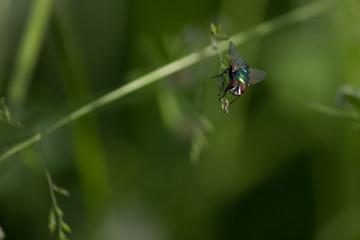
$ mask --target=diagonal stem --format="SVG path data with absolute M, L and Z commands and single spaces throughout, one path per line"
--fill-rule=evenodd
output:
M 99 108 L 120 98 L 126 95 L 142 88 L 152 83 L 199 62 L 203 59 L 211 57 L 217 54 L 209 45 L 200 51 L 195 52 L 166 65 L 143 76 L 138 78 L 127 84 L 116 89 L 89 103 L 60 119 L 41 132 L 34 135 L 28 139 L 20 143 L 9 149 L 0 156 L 0 162 L 10 157 L 25 148 L 39 141 L 45 136 L 65 125 L 66 125 L 88 114 Z M 283 27 L 300 22 L 304 21 L 333 9 L 341 3 L 345 3 L 345 1 L 327 1 L 323 0 L 303 6 L 271 20 L 262 23 L 248 30 L 235 34 L 231 38 L 234 43 L 238 45 L 257 37 L 263 36 L 271 33 Z M 219 48 L 221 51 L 225 51 L 228 45 L 219 43 Z

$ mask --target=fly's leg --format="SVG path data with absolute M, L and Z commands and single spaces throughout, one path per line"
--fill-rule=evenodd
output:
M 217 77 L 222 76 L 226 73 L 228 73 L 226 72 L 230 69 L 228 68 L 224 70 L 221 74 L 210 77 L 213 78 Z
M 219 99 L 220 101 L 223 97 L 224 99 L 224 97 L 226 94 L 228 90 L 228 87 L 223 94 Z M 220 94 L 217 95 L 220 96 Z
M 229 106 L 229 108 L 231 104 L 235 102 L 235 101 L 239 99 L 240 95 L 237 97 L 237 98 L 230 102 Z

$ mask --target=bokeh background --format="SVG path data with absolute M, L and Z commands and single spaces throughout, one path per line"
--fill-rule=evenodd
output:
M 58 239 L 48 233 L 48 217 L 52 204 L 41 159 L 42 151 L 54 183 L 70 191 L 70 197 L 57 195 L 58 202 L 64 213 L 64 219 L 72 229 L 71 239 L 121 239 L 132 240 L 193 239 L 281 239 L 352 240 L 360 238 L 360 156 L 358 125 L 325 115 L 309 107 L 309 102 L 337 108 L 336 98 L 339 87 L 345 84 L 359 88 L 360 64 L 360 1 L 350 0 L 332 10 L 296 24 L 290 25 L 237 46 L 248 65 L 267 71 L 267 79 L 260 84 L 253 86 L 224 114 L 218 101 L 218 82 L 209 78 L 219 72 L 219 58 L 212 57 L 119 99 L 50 134 L 40 142 L 40 149 L 33 146 L 0 163 L 0 224 L 8 239 Z M 12 117 L 35 131 L 40 131 L 77 108 L 155 69 L 211 44 L 210 23 L 221 23 L 223 31 L 231 35 L 251 28 L 260 23 L 277 17 L 299 7 L 316 2 L 309 0 L 201 0 L 147 1 L 106 0 L 102 1 L 87 0 L 59 1 L 0 0 L 0 96 L 6 98 Z M 32 61 L 26 62 L 32 71 L 22 73 L 18 56 L 34 6 L 48 5 L 49 11 L 44 10 L 35 26 L 45 25 L 43 36 L 33 38 L 38 48 Z M 1 153 L 29 137 L 29 133 L 2 122 L 0 128 Z M 23 81 L 15 85 L 17 75 Z

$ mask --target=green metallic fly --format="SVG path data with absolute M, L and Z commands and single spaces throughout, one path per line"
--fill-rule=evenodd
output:
M 223 95 L 218 100 L 222 100 L 225 111 L 227 113 L 229 108 L 231 104 L 237 100 L 246 90 L 248 86 L 258 83 L 262 81 L 266 78 L 266 73 L 261 70 L 250 68 L 248 66 L 245 62 L 241 57 L 234 43 L 231 40 L 229 43 L 230 63 L 230 67 L 226 69 L 219 75 L 215 76 L 219 78 L 220 82 L 225 80 L 224 74 L 228 73 L 229 79 L 229 83 L 223 92 L 222 88 L 221 90 Z M 224 98 L 228 91 L 233 95 L 238 97 L 232 101 L 228 104 L 227 100 Z

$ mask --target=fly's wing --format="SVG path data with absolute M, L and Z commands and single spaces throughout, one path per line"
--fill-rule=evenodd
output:
M 235 72 L 239 70 L 244 67 L 246 67 L 246 63 L 244 61 L 241 57 L 235 45 L 231 40 L 229 43 L 229 50 L 231 62 L 232 67 L 232 71 Z
M 249 76 L 249 86 L 260 82 L 264 80 L 266 77 L 266 73 L 264 71 L 256 69 L 250 68 L 249 73 L 250 71 Z
M 223 93 L 226 87 L 226 79 L 224 75 L 219 75 L 218 77 L 219 83 L 218 87 L 220 92 L 222 93 L 222 91 Z

